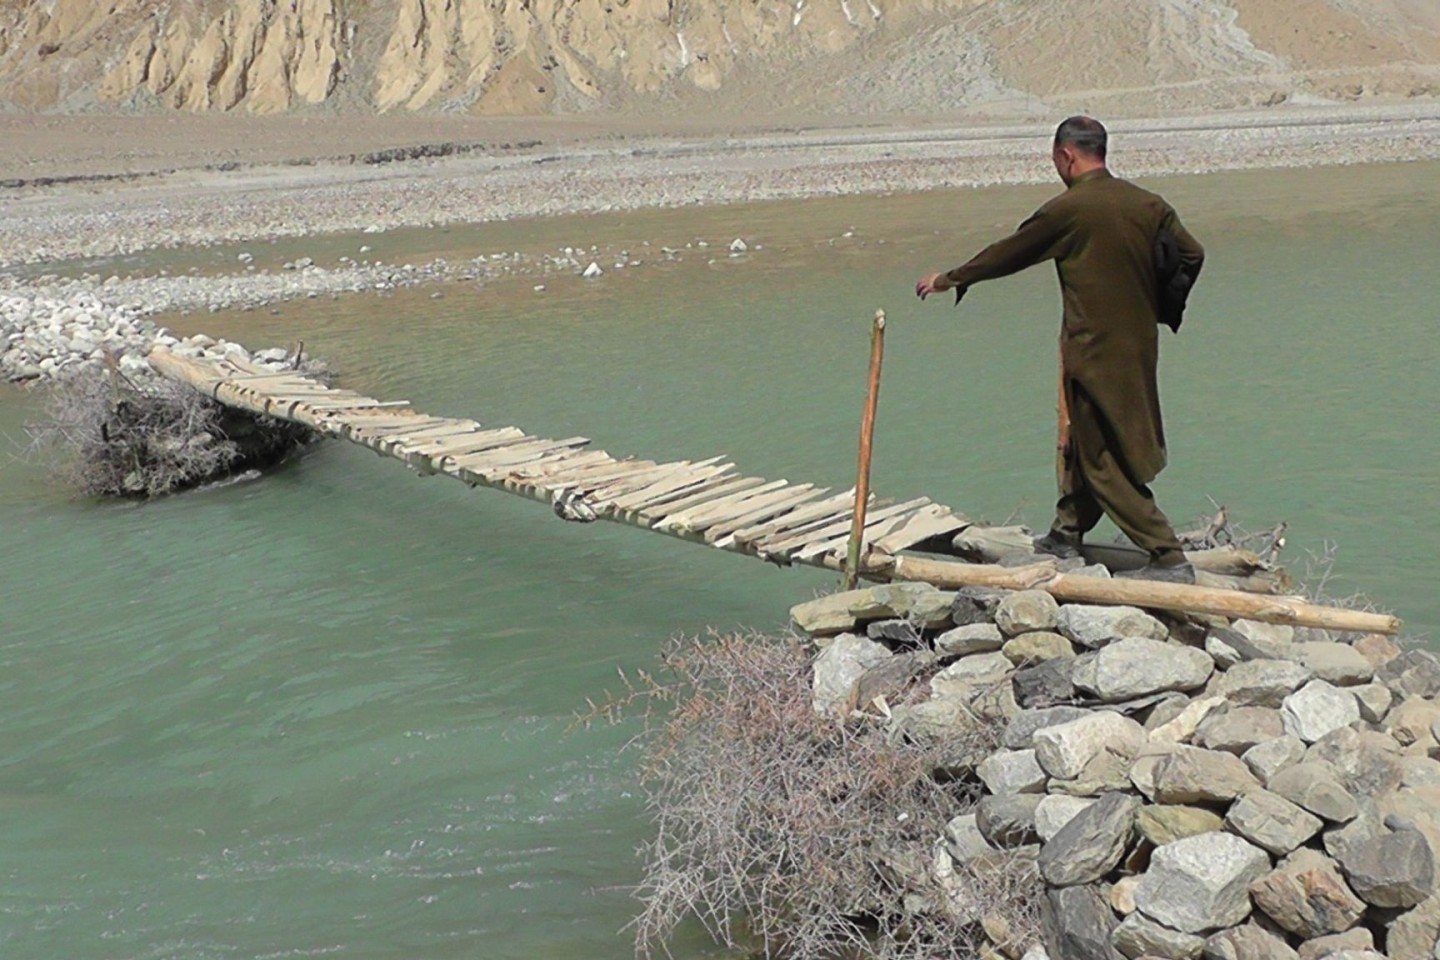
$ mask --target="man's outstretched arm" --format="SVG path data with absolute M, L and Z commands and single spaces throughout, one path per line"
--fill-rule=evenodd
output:
M 932 293 L 958 288 L 962 297 L 965 289 L 977 282 L 1007 276 L 1041 262 L 1061 256 L 1069 232 L 1067 219 L 1047 204 L 1025 221 L 1012 235 L 992 244 L 961 266 L 946 272 L 926 276 L 917 283 L 916 292 L 922 300 Z

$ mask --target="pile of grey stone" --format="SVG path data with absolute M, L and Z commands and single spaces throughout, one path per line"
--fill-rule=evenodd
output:
M 287 362 L 287 351 L 274 347 L 253 354 L 240 345 L 202 335 L 180 337 L 146 317 L 144 308 L 134 303 L 113 303 L 86 291 L 71 291 L 66 297 L 0 295 L 0 376 L 12 381 L 61 381 L 101 371 L 110 356 L 121 373 L 135 382 L 154 376 L 145 357 L 154 346 L 163 345 L 182 355 L 206 359 L 240 358 L 279 368 Z
M 972 778 L 981 797 L 973 809 L 959 812 L 935 844 L 933 870 L 941 875 L 1008 849 L 1033 860 L 1042 896 L 1042 943 L 993 942 L 990 956 L 1030 960 L 1196 960 L 1440 960 L 1440 657 L 1378 636 L 1339 636 L 1318 630 L 1203 617 L 1170 617 L 1130 607 L 1062 605 L 1042 591 L 939 590 L 924 584 L 896 583 L 824 597 L 793 608 L 792 621 L 815 642 L 814 709 L 842 721 L 887 723 L 897 736 L 975 744 L 981 728 L 993 729 L 992 746 L 958 751 L 945 775 Z

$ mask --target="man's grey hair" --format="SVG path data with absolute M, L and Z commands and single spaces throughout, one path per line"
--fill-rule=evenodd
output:
M 1069 145 L 1081 152 L 1103 160 L 1106 156 L 1108 137 L 1106 129 L 1099 121 L 1087 116 L 1077 115 L 1064 120 L 1057 128 L 1054 140 L 1054 149 Z

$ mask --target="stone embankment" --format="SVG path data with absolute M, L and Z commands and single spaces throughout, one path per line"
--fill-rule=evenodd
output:
M 944 591 L 904 582 L 824 597 L 793 608 L 793 623 L 815 640 L 814 703 L 816 711 L 850 722 L 886 722 L 897 736 L 975 743 L 977 726 L 993 725 L 1003 746 L 988 754 L 960 756 L 945 774 L 969 779 L 982 798 L 933 840 L 933 880 L 962 875 L 957 869 L 1007 848 L 1029 859 L 1044 890 L 1040 936 L 992 935 L 991 958 L 1070 960 L 1157 958 L 1178 960 L 1438 960 L 1440 927 L 1440 657 L 1375 635 L 1356 637 L 1254 622 L 1162 618 L 1136 608 L 1060 605 L 1044 592 Z M 967 915 L 967 890 L 951 881 L 952 910 L 991 933 L 994 918 Z

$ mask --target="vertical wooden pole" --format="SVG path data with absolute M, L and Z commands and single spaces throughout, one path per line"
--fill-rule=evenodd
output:
M 857 482 L 855 488 L 855 507 L 846 563 L 841 587 L 847 590 L 856 588 L 861 562 L 861 554 L 868 501 L 872 445 L 883 355 L 886 318 L 884 309 L 876 310 L 873 322 L 867 396 L 861 425 Z

